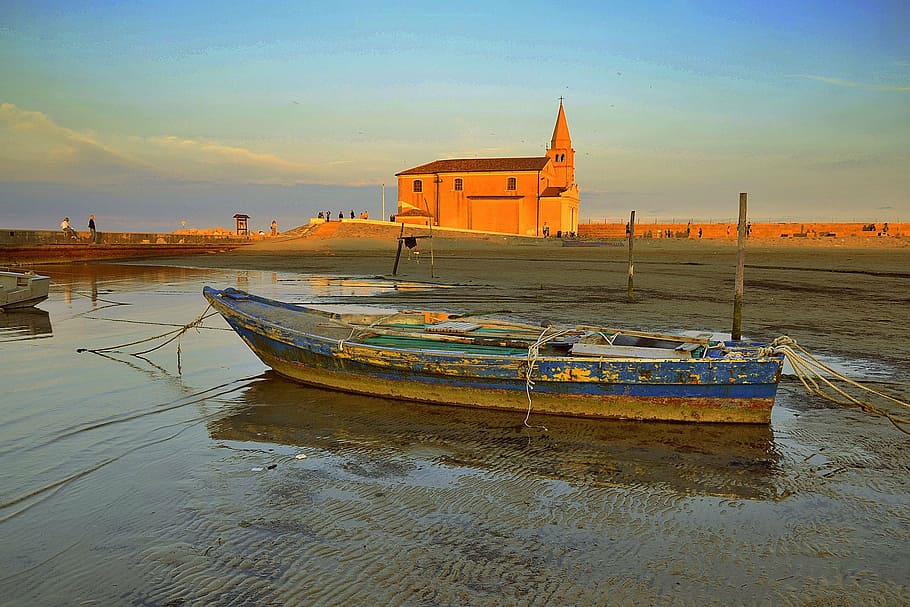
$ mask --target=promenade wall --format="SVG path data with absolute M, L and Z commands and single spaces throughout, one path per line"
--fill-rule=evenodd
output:
M 81 261 L 103 259 L 120 259 L 167 256 L 224 251 L 247 245 L 260 239 L 258 235 L 252 238 L 240 237 L 229 233 L 207 234 L 151 233 L 127 232 L 97 232 L 96 242 L 92 244 L 89 231 L 78 231 L 76 238 L 68 237 L 60 230 L 34 230 L 0 229 L 0 265 L 13 266 L 29 264 Z
M 172 244 L 223 244 L 227 243 L 246 244 L 259 239 L 259 237 L 238 236 L 232 233 L 202 234 L 138 232 L 97 232 L 96 237 L 96 244 L 109 245 Z M 76 231 L 77 239 L 69 238 L 60 230 L 24 230 L 0 228 L 0 246 L 36 245 L 90 244 L 90 231 Z

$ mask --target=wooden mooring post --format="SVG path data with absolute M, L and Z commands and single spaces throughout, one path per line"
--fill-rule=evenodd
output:
M 635 213 L 634 209 L 631 213 L 630 220 L 628 226 L 628 251 L 629 255 L 628 276 L 628 300 L 630 303 L 634 303 L 634 271 L 633 248 L 635 229 Z
M 432 234 L 426 235 L 404 236 L 404 222 L 401 225 L 401 231 L 398 239 L 398 243 L 392 275 L 397 276 L 398 269 L 403 245 L 411 249 L 415 247 L 418 239 L 430 239 L 431 255 L 431 276 L 435 277 L 435 273 L 432 243 Z
M 747 193 L 740 193 L 739 203 L 738 236 L 737 264 L 735 282 L 733 321 L 731 336 L 733 340 L 740 340 L 742 336 L 742 313 L 744 294 L 744 270 L 745 248 L 747 217 Z
M 398 238 L 398 243 L 396 255 L 394 264 L 393 269 L 393 276 L 397 275 L 398 268 L 402 249 L 404 237 L 404 222 L 401 225 L 401 230 L 400 234 Z

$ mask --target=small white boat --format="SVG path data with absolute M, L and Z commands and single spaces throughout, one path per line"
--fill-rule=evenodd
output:
M 47 299 L 50 285 L 50 277 L 40 275 L 30 272 L 0 271 L 0 310 L 23 308 L 31 307 Z

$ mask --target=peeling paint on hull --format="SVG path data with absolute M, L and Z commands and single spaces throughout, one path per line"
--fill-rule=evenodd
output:
M 474 407 L 526 411 L 529 406 L 526 356 L 483 354 L 423 349 L 419 350 L 371 346 L 327 337 L 282 326 L 266 315 L 268 300 L 249 295 L 252 301 L 237 302 L 217 295 L 221 292 L 206 288 L 205 296 L 261 360 L 281 375 L 304 383 L 343 391 L 414 401 Z M 722 359 L 612 359 L 570 356 L 548 356 L 535 360 L 529 404 L 532 412 L 573 416 L 675 421 L 769 423 L 782 363 L 776 358 Z M 286 317 L 289 305 L 271 302 L 282 306 Z

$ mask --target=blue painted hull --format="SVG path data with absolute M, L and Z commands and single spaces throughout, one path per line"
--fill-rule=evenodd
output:
M 308 313 L 305 309 L 231 290 L 219 291 L 206 287 L 203 293 L 256 355 L 276 372 L 302 382 L 333 389 L 415 401 L 523 411 L 574 416 L 691 421 L 768 423 L 782 367 L 781 357 L 760 355 L 755 348 L 744 348 L 742 355 L 732 358 L 713 356 L 680 360 L 557 355 L 530 356 L 503 349 L 505 353 L 471 351 L 469 347 L 461 349 L 407 348 L 371 345 L 364 340 L 347 339 L 347 331 L 329 331 L 314 321 L 303 322 Z

